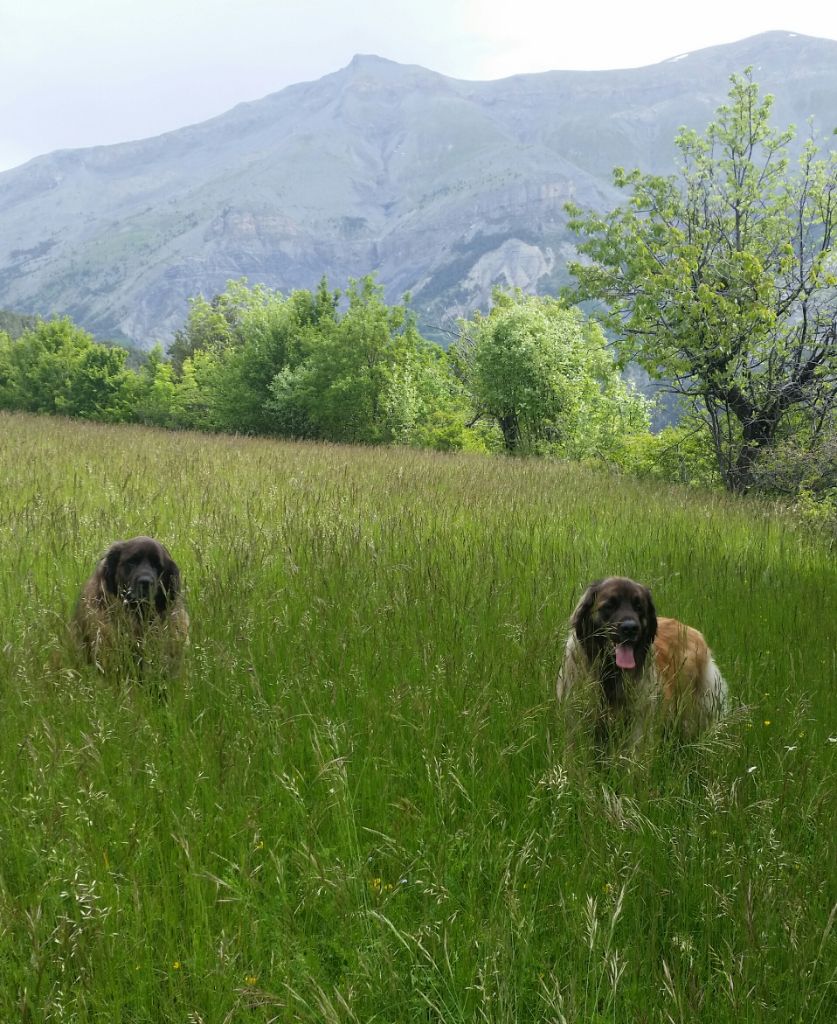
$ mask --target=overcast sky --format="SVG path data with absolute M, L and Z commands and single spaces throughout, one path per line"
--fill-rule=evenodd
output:
M 552 69 L 598 69 L 643 66 L 695 49 L 730 42 L 768 30 L 784 30 L 837 40 L 837 2 L 787 5 L 787 0 L 710 0 L 673 6 L 669 0 L 599 0 L 595 2 L 546 0 L 125 0 L 0 0 L 0 171 L 53 149 L 110 143 L 154 135 L 214 116 L 242 101 L 256 99 L 296 82 L 316 79 L 347 64 L 354 53 L 372 53 L 403 63 L 416 63 L 456 78 L 485 79 Z

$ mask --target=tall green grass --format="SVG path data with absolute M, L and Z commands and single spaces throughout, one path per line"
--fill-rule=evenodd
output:
M 832 550 L 760 504 L 644 484 L 555 463 L 215 438 L 2 415 L 0 424 L 0 1020 L 96 1022 L 545 1022 L 830 1021 L 835 1019 L 835 732 L 837 571 Z M 733 709 L 719 730 L 694 745 L 653 744 L 636 754 L 597 759 L 583 735 L 569 738 L 553 692 L 568 616 L 584 584 L 609 572 L 628 574 L 651 584 L 658 607 L 703 629 L 730 684 Z M 81 584 L 109 541 L 141 532 L 161 538 L 182 566 L 193 629 L 183 674 L 166 689 L 104 678 L 74 662 L 65 627 Z

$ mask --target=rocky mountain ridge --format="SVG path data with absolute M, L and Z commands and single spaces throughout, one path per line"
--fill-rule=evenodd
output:
M 423 328 L 431 336 L 456 316 L 486 305 L 495 283 L 544 292 L 560 285 L 572 246 L 562 205 L 568 200 L 605 210 L 622 198 L 610 183 L 616 164 L 666 174 L 674 169 L 674 135 L 683 123 L 702 130 L 727 92 L 729 75 L 751 65 L 762 90 L 776 94 L 775 124 L 797 123 L 803 136 L 809 115 L 826 139 L 837 121 L 837 42 L 778 32 L 677 57 L 647 68 L 598 72 L 545 72 L 486 82 L 461 81 L 373 56 L 356 56 L 348 66 L 315 82 L 301 83 L 194 126 L 137 142 L 52 153 L 0 174 L 0 306 L 26 313 L 65 312 L 100 337 L 120 338 L 142 346 L 170 340 L 187 313 L 189 295 L 220 292 L 229 279 L 243 276 L 281 290 L 314 286 L 323 274 L 338 288 L 350 277 L 375 271 L 393 302 L 409 291 Z

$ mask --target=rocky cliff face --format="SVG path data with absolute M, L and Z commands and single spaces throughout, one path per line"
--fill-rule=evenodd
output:
M 604 209 L 620 201 L 609 180 L 613 165 L 636 166 L 659 173 L 673 170 L 675 132 L 684 123 L 702 130 L 726 94 L 729 74 L 751 65 L 762 89 L 776 94 L 776 124 L 804 123 L 811 114 L 825 136 L 831 132 L 837 106 L 837 42 L 773 32 L 737 44 L 705 50 L 643 69 L 606 72 L 552 72 L 491 82 L 465 82 L 373 57 L 357 57 L 345 68 L 316 82 L 297 85 L 198 125 L 140 142 L 49 154 L 0 175 L 0 306 L 26 312 L 66 312 L 101 337 L 123 338 L 141 346 L 169 340 L 186 315 L 188 296 L 215 293 L 237 276 L 284 290 L 314 286 L 324 273 L 334 287 L 374 270 L 393 301 L 410 291 L 423 328 L 430 334 L 454 316 L 487 304 L 495 283 L 547 292 L 561 282 L 571 245 L 562 204 L 569 200 Z

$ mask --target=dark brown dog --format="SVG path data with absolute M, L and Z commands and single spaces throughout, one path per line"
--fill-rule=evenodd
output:
M 94 573 L 83 586 L 73 620 L 73 630 L 88 658 L 105 671 L 127 665 L 142 666 L 146 658 L 156 653 L 161 655 L 164 670 L 171 672 L 179 665 L 183 649 L 188 642 L 189 619 L 182 599 L 179 569 L 166 548 L 151 537 L 141 536 L 129 540 L 114 542 L 103 555 Z
M 723 711 L 728 688 L 701 633 L 672 618 L 658 618 L 649 588 L 625 577 L 612 577 L 589 584 L 573 613 L 557 689 L 559 700 L 563 700 L 575 684 L 583 680 L 593 681 L 598 692 L 597 734 L 607 734 L 611 725 L 621 721 L 634 741 L 640 738 L 655 707 L 660 705 L 666 718 L 675 718 L 686 735 L 696 734 Z

